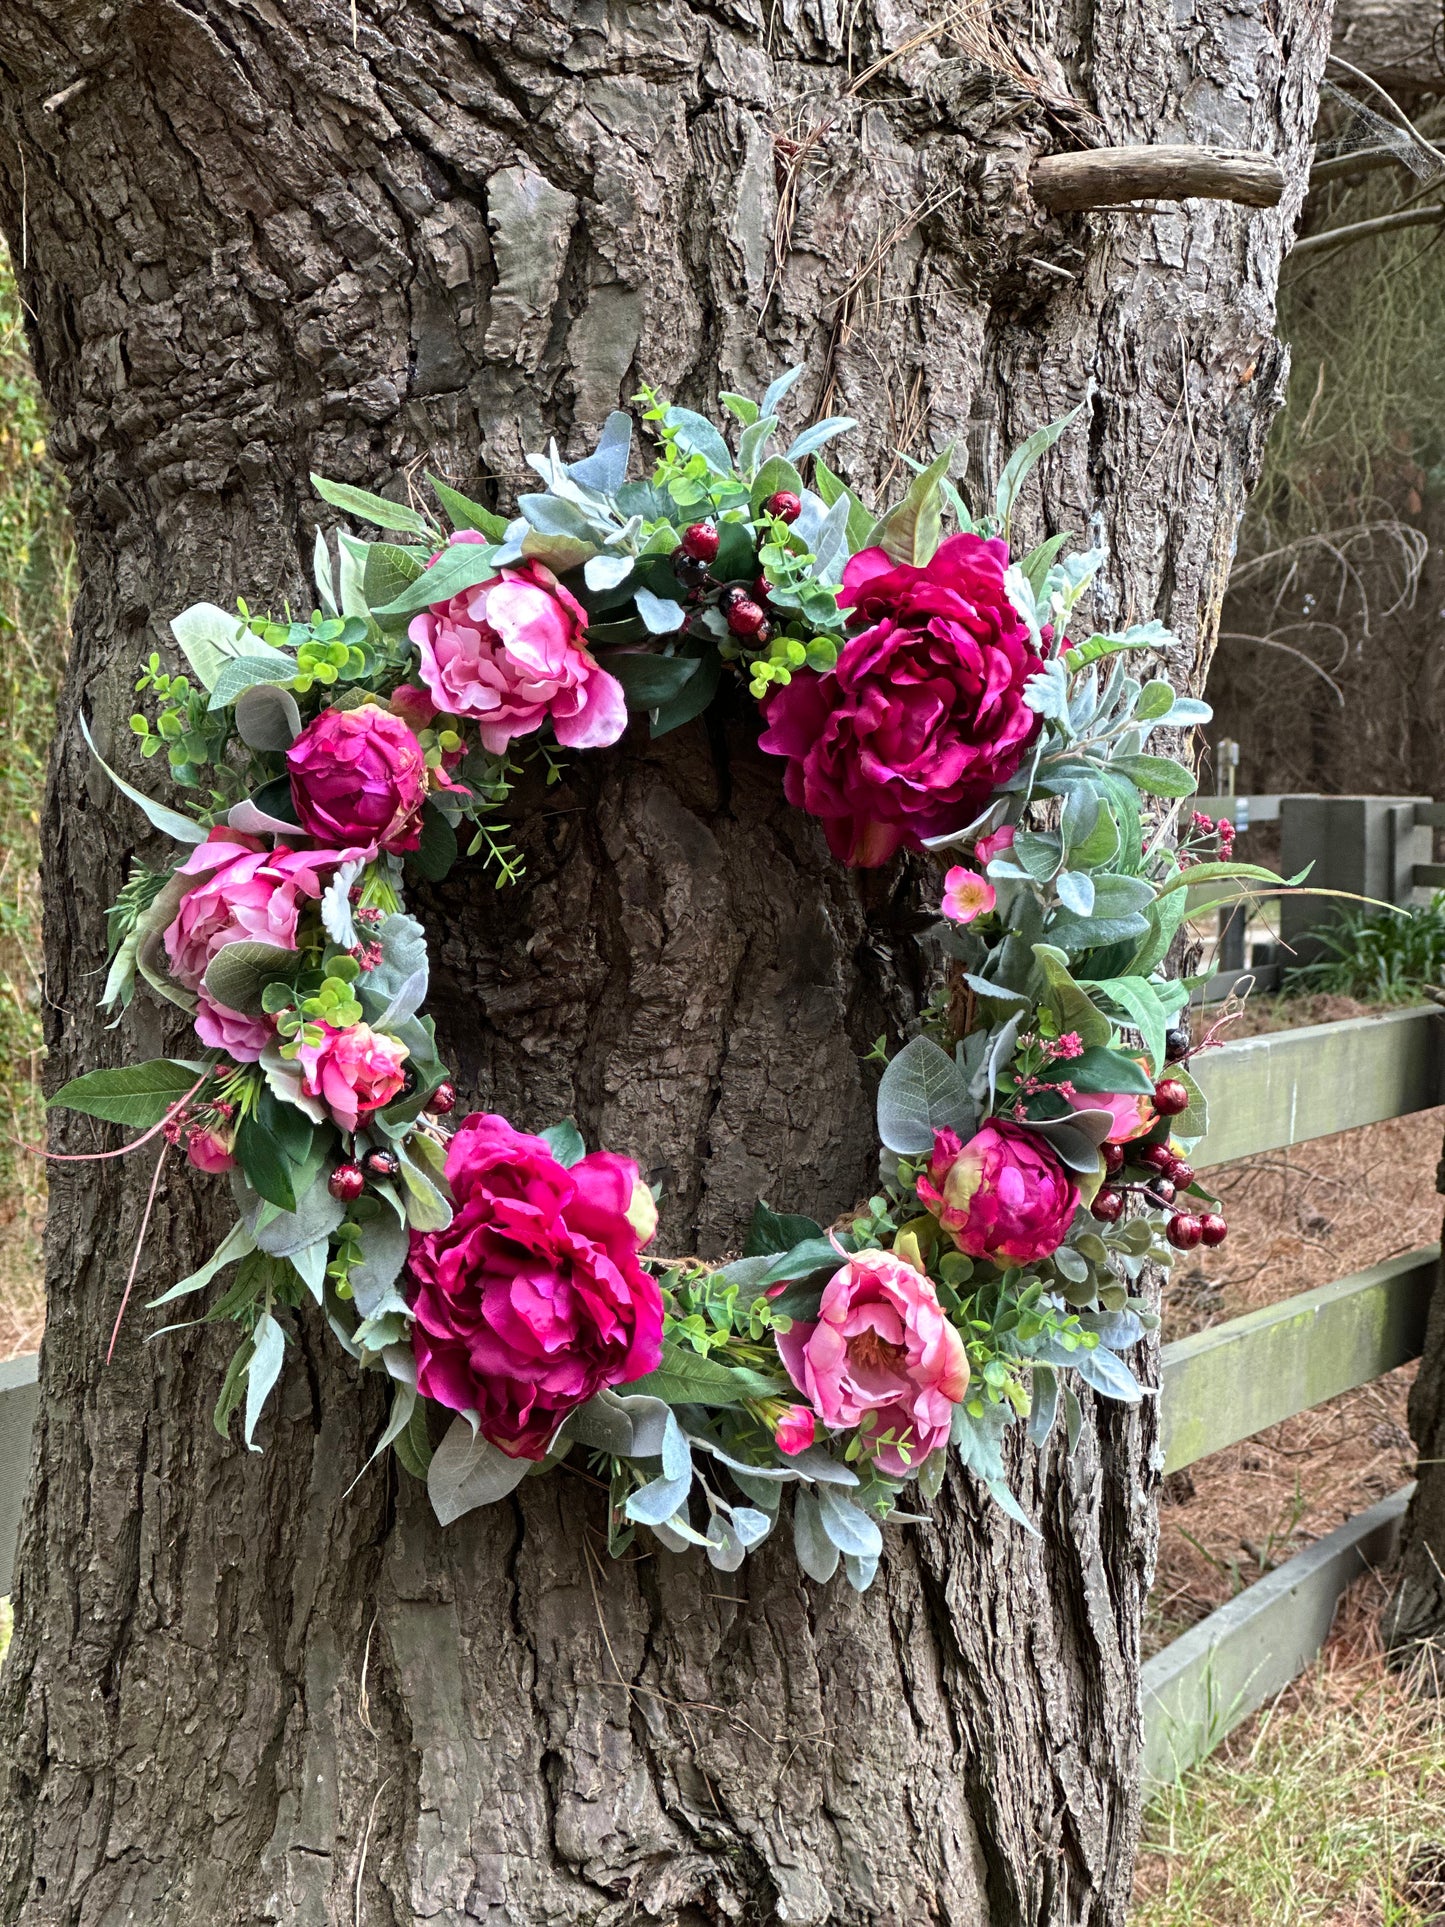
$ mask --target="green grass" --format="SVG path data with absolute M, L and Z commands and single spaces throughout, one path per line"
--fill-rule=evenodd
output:
M 1345 1662 L 1328 1655 L 1292 1692 L 1159 1798 L 1148 1812 L 1129 1927 L 1397 1927 L 1418 1927 L 1445 1918 L 1445 1713 L 1433 1694 L 1414 1694 L 1371 1653 Z
M 19 300 L 6 258 L 0 253 L 0 1357 L 35 1343 L 40 1317 L 39 1235 L 45 1200 L 44 1166 L 13 1142 L 35 1142 L 44 1132 L 39 1077 L 42 1049 L 42 960 L 38 878 L 39 802 L 68 641 L 68 611 L 74 584 L 74 561 L 64 484 L 46 449 L 46 416 L 29 361 Z

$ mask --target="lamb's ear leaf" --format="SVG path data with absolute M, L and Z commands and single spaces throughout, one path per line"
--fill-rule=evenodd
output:
M 890 1062 L 879 1085 L 877 1106 L 879 1136 L 885 1147 L 902 1155 L 917 1156 L 932 1150 L 935 1132 L 948 1127 L 967 1137 L 974 1129 L 975 1113 L 964 1074 L 951 1056 L 929 1038 L 918 1037 L 906 1044 Z
M 531 1461 L 511 1457 L 475 1432 L 467 1415 L 458 1415 L 432 1455 L 426 1475 L 429 1496 L 437 1519 L 444 1527 L 476 1508 L 497 1502 L 514 1490 L 530 1469 Z

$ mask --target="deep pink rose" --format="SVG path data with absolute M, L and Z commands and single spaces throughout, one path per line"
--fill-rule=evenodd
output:
M 363 1023 L 339 1029 L 324 1022 L 307 1026 L 322 1033 L 317 1043 L 301 1042 L 296 1058 L 303 1071 L 302 1088 L 305 1095 L 321 1101 L 339 1127 L 348 1133 L 356 1131 L 360 1119 L 387 1105 L 404 1087 L 407 1047 L 394 1037 L 376 1033 Z
M 880 1469 L 898 1478 L 916 1473 L 926 1456 L 949 1439 L 953 1408 L 964 1397 L 970 1377 L 963 1339 L 942 1310 L 930 1279 L 892 1252 L 869 1250 L 853 1255 L 833 1277 L 823 1292 L 817 1323 L 794 1319 L 790 1331 L 775 1333 L 777 1346 L 788 1374 L 828 1428 L 852 1427 L 870 1413 L 875 1415 L 865 1435 Z
M 1004 542 L 960 534 L 943 543 L 926 566 L 893 565 L 881 548 L 862 551 L 846 564 L 841 602 L 854 605 L 853 623 L 867 625 L 845 645 L 834 668 L 825 675 L 802 669 L 766 700 L 763 749 L 789 759 L 783 785 L 789 801 L 821 819 L 833 854 L 856 867 L 877 866 L 902 849 L 963 828 L 986 804 L 993 790 L 1015 773 L 1041 722 L 1022 700 L 1023 684 L 1041 663 L 1002 586 L 1009 555 Z
M 1051 1254 L 1064 1241 L 1079 1200 L 1078 1187 L 1045 1138 L 1009 1120 L 994 1118 L 961 1148 L 954 1132 L 937 1132 L 932 1160 L 917 1180 L 918 1195 L 966 1254 L 1005 1265 L 1030 1262 Z
M 657 1283 L 638 1261 L 639 1235 L 630 1216 L 642 1187 L 633 1161 L 598 1151 L 565 1168 L 543 1139 L 519 1133 L 501 1116 L 474 1113 L 451 1139 L 445 1167 L 456 1205 L 451 1226 L 440 1232 L 412 1235 L 410 1263 L 419 1390 L 451 1409 L 478 1413 L 480 1434 L 514 1457 L 542 1459 L 565 1416 L 605 1387 L 631 1381 L 655 1369 L 661 1358 L 662 1302 Z
M 225 1131 L 215 1126 L 202 1126 L 189 1132 L 186 1138 L 186 1156 L 191 1165 L 207 1174 L 221 1174 L 235 1167 L 234 1133 Z
M 352 710 L 325 709 L 304 729 L 286 753 L 293 802 L 299 821 L 309 835 L 324 843 L 373 844 L 395 853 L 417 849 L 421 833 L 420 812 L 427 793 L 427 769 L 423 750 L 405 720 L 370 702 Z
M 513 738 L 536 731 L 550 718 L 558 743 L 571 748 L 603 747 L 617 741 L 627 725 L 626 703 L 621 684 L 598 666 L 586 647 L 587 613 L 550 570 L 533 559 L 502 567 L 496 576 L 422 612 L 413 619 L 408 633 L 418 649 L 420 675 L 441 713 L 475 719 L 483 746 L 494 754 L 505 750 Z M 458 542 L 485 540 L 475 532 L 465 531 L 452 538 Z
M 323 851 L 268 848 L 260 839 L 219 825 L 177 870 L 181 877 L 194 878 L 163 938 L 172 977 L 184 988 L 197 994 L 196 1031 L 205 1044 L 222 1049 L 238 1062 L 256 1061 L 275 1031 L 270 1019 L 247 1016 L 218 1005 L 202 987 L 205 970 L 218 950 L 232 942 L 250 939 L 283 949 L 294 949 L 302 899 L 319 899 L 336 868 L 345 861 L 373 853 L 371 849 Z

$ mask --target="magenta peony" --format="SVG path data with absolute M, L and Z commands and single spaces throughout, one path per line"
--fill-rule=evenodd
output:
M 816 1435 L 816 1419 L 812 1410 L 805 1406 L 788 1405 L 778 1420 L 775 1435 L 778 1448 L 784 1455 L 793 1456 L 813 1446 Z
M 307 1043 L 304 1034 L 296 1055 L 303 1072 L 302 1089 L 306 1096 L 320 1100 L 340 1128 L 351 1134 L 361 1119 L 388 1104 L 403 1089 L 406 1046 L 393 1037 L 374 1032 L 363 1022 L 340 1030 L 323 1022 L 307 1025 L 307 1032 L 320 1031 L 319 1042 Z
M 1049 1144 L 1039 1134 L 1009 1121 L 995 1117 L 962 1147 L 954 1132 L 937 1132 L 932 1160 L 917 1181 L 918 1195 L 966 1254 L 1004 1265 L 1032 1262 L 1056 1250 L 1067 1233 L 1080 1198 L 1077 1186 Z
M 604 747 L 618 740 L 627 725 L 626 702 L 621 684 L 598 666 L 586 647 L 586 612 L 543 563 L 527 560 L 503 567 L 496 576 L 417 615 L 408 629 L 419 655 L 419 673 L 439 711 L 449 716 L 474 718 L 485 749 L 501 753 L 515 737 L 534 732 L 550 719 L 558 742 L 568 748 Z M 471 531 L 459 533 L 455 541 L 482 541 Z
M 378 845 L 391 852 L 414 851 L 421 838 L 420 812 L 427 793 L 427 769 L 423 749 L 404 720 L 372 702 L 355 709 L 325 709 L 304 729 L 286 753 L 293 802 L 300 824 L 317 841 Z
M 943 543 L 926 566 L 892 565 L 882 549 L 863 550 L 848 561 L 841 601 L 854 607 L 853 623 L 868 625 L 845 645 L 834 668 L 824 675 L 802 669 L 767 698 L 761 747 L 789 759 L 783 785 L 789 801 L 821 819 L 833 854 L 854 866 L 873 867 L 928 838 L 961 830 L 982 809 L 994 788 L 1016 772 L 1041 720 L 1023 703 L 1023 683 L 1041 664 L 1003 588 L 1008 552 L 1004 542 L 959 534 Z
M 931 1279 L 894 1253 L 869 1249 L 850 1258 L 824 1288 L 817 1322 L 794 1320 L 790 1330 L 774 1335 L 787 1373 L 828 1428 L 850 1427 L 873 1415 L 864 1435 L 880 1468 L 895 1477 L 908 1477 L 934 1449 L 949 1440 L 953 1408 L 968 1390 L 969 1368 L 962 1338 L 939 1305 Z
M 163 937 L 171 974 L 179 985 L 197 995 L 196 1030 L 204 1043 L 224 1050 L 237 1061 L 256 1061 L 274 1033 L 270 1019 L 243 1015 L 217 1004 L 201 986 L 205 971 L 217 951 L 231 942 L 250 940 L 285 949 L 294 949 L 302 899 L 319 899 L 335 868 L 369 850 L 307 851 L 266 847 L 260 839 L 219 826 L 180 866 L 177 875 L 193 879 Z
M 448 1229 L 412 1237 L 410 1262 L 418 1386 L 425 1395 L 454 1410 L 476 1412 L 481 1434 L 513 1457 L 542 1459 L 565 1415 L 603 1389 L 635 1379 L 655 1369 L 661 1359 L 662 1301 L 657 1283 L 638 1261 L 640 1239 L 632 1218 L 641 1184 L 632 1160 L 596 1151 L 566 1169 L 542 1139 L 519 1133 L 500 1115 L 475 1114 L 467 1118 L 448 1146 L 446 1169 L 456 1206 Z

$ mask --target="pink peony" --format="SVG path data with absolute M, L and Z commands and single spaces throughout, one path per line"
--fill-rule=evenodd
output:
M 390 852 L 414 851 L 421 838 L 420 812 L 427 793 L 427 767 L 421 745 L 403 719 L 371 702 L 354 709 L 330 708 L 322 711 L 301 733 L 286 753 L 293 803 L 303 829 L 318 841 L 379 845 Z
M 186 1139 L 186 1154 L 191 1166 L 209 1174 L 221 1174 L 235 1167 L 234 1134 L 212 1126 L 203 1126 L 190 1131 Z
M 789 1331 L 775 1333 L 777 1346 L 790 1377 L 829 1428 L 857 1426 L 866 1413 L 876 1414 L 866 1434 L 880 1468 L 898 1478 L 916 1472 L 926 1456 L 949 1439 L 953 1406 L 963 1399 L 970 1377 L 962 1338 L 943 1312 L 929 1278 L 892 1252 L 868 1250 L 851 1257 L 824 1288 L 817 1323 L 795 1320 Z
M 944 917 L 962 925 L 993 911 L 996 901 L 996 891 L 983 875 L 956 865 L 946 873 L 941 908 Z
M 845 565 L 843 602 L 854 605 L 854 623 L 869 625 L 846 644 L 834 668 L 825 674 L 795 670 L 790 684 L 769 694 L 761 747 L 789 759 L 783 785 L 789 801 L 820 818 L 835 856 L 858 867 L 878 866 L 900 850 L 966 827 L 999 784 L 1015 774 L 1041 720 L 1023 704 L 1023 683 L 1041 665 L 1002 585 L 1009 557 L 1004 542 L 960 534 L 943 543 L 926 566 L 892 565 L 882 548 L 862 551 Z
M 962 1147 L 953 1132 L 937 1132 L 931 1164 L 917 1179 L 918 1196 L 966 1254 L 1004 1265 L 1032 1262 L 1053 1252 L 1064 1241 L 1079 1200 L 1078 1187 L 1046 1140 L 1020 1125 L 995 1117 Z
M 816 1420 L 813 1411 L 803 1405 L 789 1405 L 778 1420 L 775 1436 L 778 1448 L 784 1455 L 793 1456 L 811 1447 L 816 1439 Z
M 306 1096 L 321 1100 L 340 1129 L 350 1134 L 357 1129 L 360 1119 L 386 1106 L 402 1089 L 406 1077 L 402 1067 L 408 1048 L 395 1038 L 374 1032 L 363 1022 L 340 1030 L 323 1022 L 306 1027 L 322 1033 L 318 1043 L 301 1042 L 296 1057 L 303 1071 L 302 1090 Z
M 618 740 L 627 725 L 626 702 L 621 684 L 598 666 L 586 647 L 586 612 L 543 563 L 529 560 L 503 567 L 496 576 L 415 616 L 408 631 L 419 652 L 419 672 L 439 710 L 448 716 L 475 718 L 484 748 L 498 754 L 515 738 L 536 731 L 550 718 L 558 743 L 571 748 L 604 747 Z M 453 541 L 482 541 L 480 534 L 463 530 Z
M 542 1459 L 565 1415 L 604 1388 L 642 1377 L 660 1362 L 663 1307 L 657 1283 L 638 1261 L 640 1238 L 630 1219 L 641 1187 L 635 1163 L 598 1151 L 565 1169 L 543 1139 L 519 1133 L 499 1115 L 473 1114 L 449 1142 L 446 1171 L 455 1200 L 455 1215 L 448 1229 L 411 1238 L 414 1338 L 419 1390 L 451 1409 L 477 1413 L 481 1435 L 515 1457 Z
M 308 851 L 266 847 L 261 839 L 218 826 L 176 872 L 182 878 L 193 878 L 163 939 L 173 979 L 198 997 L 195 1025 L 202 1042 L 225 1051 L 236 1061 L 256 1061 L 274 1033 L 269 1019 L 243 1015 L 217 1004 L 201 986 L 206 969 L 218 950 L 233 941 L 252 940 L 283 949 L 294 949 L 302 899 L 319 899 L 335 869 L 344 862 L 371 854 L 372 850 Z
M 975 845 L 975 857 L 978 863 L 985 867 L 997 856 L 1012 848 L 1016 833 L 1014 825 L 1006 824 L 997 830 L 978 839 Z
M 1116 1143 L 1126 1143 L 1146 1134 L 1156 1122 L 1158 1114 L 1150 1096 L 1143 1093 L 1074 1093 L 1066 1095 L 1073 1110 L 1108 1110 L 1115 1121 L 1109 1132 L 1109 1140 Z M 1144 1059 L 1137 1059 L 1141 1067 L 1147 1069 Z

